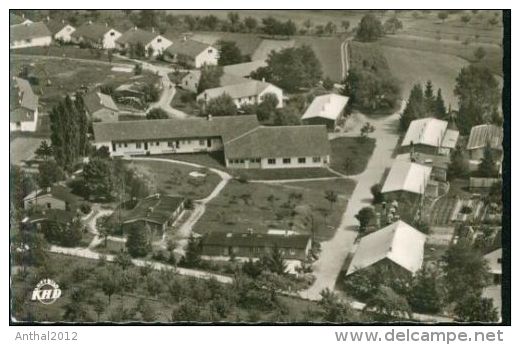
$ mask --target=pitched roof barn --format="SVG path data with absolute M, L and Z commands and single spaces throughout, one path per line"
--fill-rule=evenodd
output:
M 305 112 L 301 119 L 304 120 L 306 119 L 319 117 L 335 121 L 341 115 L 343 110 L 347 104 L 349 99 L 348 97 L 335 94 L 325 94 L 327 95 L 316 96 Z
M 412 274 L 418 271 L 422 267 L 424 250 L 424 246 L 426 239 L 425 235 L 403 221 L 400 220 L 377 231 L 370 233 L 362 238 L 350 264 L 346 276 L 350 275 L 367 267 L 371 266 L 384 259 L 388 259 L 407 270 Z
M 458 131 L 454 130 L 448 129 L 448 123 L 449 122 L 429 117 L 431 118 L 425 118 L 414 120 L 410 124 L 403 140 L 401 146 L 409 146 L 413 141 L 413 144 L 419 144 L 436 147 L 454 148 L 458 137 Z
M 468 150 L 476 149 L 485 147 L 489 143 L 492 149 L 502 150 L 503 133 L 503 129 L 498 126 L 490 124 L 482 124 L 484 125 L 473 126 L 471 130 L 467 145 Z
M 162 225 L 171 219 L 173 213 L 182 206 L 185 199 L 180 196 L 164 195 L 160 194 L 156 194 L 147 197 L 139 201 L 133 209 L 121 212 L 121 223 L 130 223 L 143 220 L 147 222 L 154 223 Z
M 215 232 L 210 232 L 203 237 L 203 246 L 240 247 L 265 247 L 272 248 L 276 246 L 281 249 L 306 249 L 310 240 L 310 235 L 302 234 L 291 234 L 287 235 L 283 234 L 263 233 L 237 233 Z
M 429 180 L 432 169 L 432 167 L 406 161 L 402 160 L 395 160 L 386 179 L 381 191 L 383 193 L 398 191 L 405 191 L 418 194 L 424 194 Z

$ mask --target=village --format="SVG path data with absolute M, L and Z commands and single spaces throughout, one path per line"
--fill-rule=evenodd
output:
M 503 216 L 507 214 L 502 189 L 506 158 L 503 124 L 510 115 L 502 111 L 502 11 L 349 11 L 327 14 L 308 11 L 293 21 L 291 10 L 254 14 L 239 11 L 199 12 L 132 10 L 10 11 L 10 239 L 12 283 L 12 316 L 16 321 L 59 322 L 332 322 L 499 322 L 502 318 L 502 270 Z M 48 306 L 28 298 L 38 281 L 51 278 L 62 287 L 62 297 Z M 425 59 L 431 54 L 439 54 L 432 62 Z

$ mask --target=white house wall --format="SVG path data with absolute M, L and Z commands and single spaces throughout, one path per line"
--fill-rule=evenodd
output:
M 145 141 L 133 142 L 116 142 L 113 146 L 111 142 L 104 142 L 96 143 L 96 147 L 99 148 L 103 146 L 107 146 L 112 156 L 133 155 L 143 155 L 148 153 L 152 154 L 183 153 L 187 153 L 213 151 L 223 150 L 222 140 L 219 138 L 193 138 L 191 139 L 179 139 L 148 141 L 147 140 L 148 146 L 145 150 Z M 208 147 L 208 139 L 211 139 L 211 147 Z M 178 149 L 176 146 L 177 140 L 179 144 Z M 170 142 L 173 146 L 168 146 Z
M 31 47 L 42 46 L 48 46 L 50 45 L 52 41 L 52 37 L 50 36 L 46 36 L 42 37 L 39 37 L 26 40 L 22 40 L 10 42 L 10 49 L 15 49 Z
M 116 43 L 115 41 L 123 34 L 118 31 L 113 29 L 110 29 L 103 37 L 103 48 L 106 49 L 115 49 L 116 47 Z
M 218 63 L 218 50 L 212 47 L 208 47 L 195 58 L 195 68 L 200 68 L 204 65 L 217 65 Z
M 72 38 L 71 35 L 76 29 L 70 25 L 67 25 L 54 35 L 54 39 L 58 40 L 62 40 L 64 42 L 70 42 Z
M 325 156 L 315 157 L 306 156 L 306 157 L 275 157 L 275 164 L 269 164 L 269 158 L 263 158 L 260 160 L 260 164 L 252 162 L 247 158 L 240 160 L 232 159 L 234 160 L 226 159 L 227 166 L 230 168 L 243 169 L 255 168 L 266 169 L 274 169 L 297 168 L 316 168 L 327 167 L 329 160 L 329 156 Z M 290 163 L 283 163 L 283 158 L 290 158 Z M 297 158 L 305 158 L 305 163 L 299 163 Z M 319 158 L 319 161 L 314 161 L 314 158 Z
M 23 121 L 18 124 L 14 122 L 10 122 L 10 131 L 14 132 L 17 131 L 31 132 L 35 132 L 37 128 L 38 116 L 38 111 L 34 112 L 34 120 L 32 121 Z
M 160 35 L 156 36 L 151 42 L 146 45 L 145 48 L 147 50 L 151 47 L 153 48 L 154 52 L 153 51 L 153 56 L 155 56 L 159 55 L 171 45 L 172 43 L 171 41 Z

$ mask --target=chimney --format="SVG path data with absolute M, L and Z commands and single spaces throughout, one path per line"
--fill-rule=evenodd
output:
M 253 229 L 252 228 L 248 228 L 248 234 L 252 236 L 253 234 Z
M 265 82 L 265 77 L 262 77 L 262 82 Z
M 50 193 L 51 191 L 51 187 L 47 187 L 46 190 L 47 193 Z
M 155 29 L 153 26 L 151 30 L 153 34 L 154 32 L 155 34 Z
M 92 20 L 89 20 L 88 23 L 90 26 L 92 24 Z
M 187 37 L 185 34 L 183 37 L 183 41 L 187 41 Z
M 134 26 L 133 30 L 134 29 L 135 32 L 137 30 L 137 26 Z
M 61 23 L 62 21 L 62 24 L 65 24 L 65 19 L 62 19 Z
M 208 113 L 207 118 L 208 121 L 212 121 L 212 116 L 213 115 L 209 114 Z
M 108 27 L 108 22 L 105 22 L 105 26 Z
M 50 17 L 48 16 L 46 16 L 46 21 L 49 22 L 50 22 Z

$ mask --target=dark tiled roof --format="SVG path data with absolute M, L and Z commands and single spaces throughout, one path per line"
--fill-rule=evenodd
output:
M 53 221 L 62 224 L 66 224 L 72 222 L 76 215 L 74 212 L 67 211 L 58 209 L 48 209 L 48 210 L 36 212 L 31 215 L 27 221 L 31 223 L 38 223 L 44 221 Z
M 105 24 L 86 22 L 80 26 L 73 32 L 71 36 L 91 40 L 98 40 L 102 39 L 107 32 L 113 28 Z
M 65 26 L 69 25 L 73 26 L 71 24 L 65 21 L 51 19 L 46 21 L 45 22 L 45 23 L 48 28 L 53 35 L 54 35 L 64 28 Z
M 115 111 L 119 110 L 114 102 L 111 97 L 111 96 L 104 94 L 96 92 L 92 92 L 85 95 L 83 98 L 84 103 L 87 110 L 90 114 L 92 114 L 97 111 L 104 108 L 109 109 Z
M 152 41 L 159 34 L 136 28 L 131 28 L 122 34 L 116 41 L 121 44 L 135 44 L 140 43 L 145 45 Z
M 31 86 L 27 80 L 16 77 L 10 79 L 11 90 L 10 91 L 10 122 L 15 122 L 34 121 L 34 113 L 38 108 L 38 97 L 34 93 Z
M 280 248 L 303 249 L 307 247 L 310 237 L 309 235 L 300 234 L 290 235 L 276 235 L 265 233 L 236 233 L 216 232 L 212 232 L 205 235 L 202 242 L 203 246 L 216 246 L 227 247 L 231 246 L 244 247 L 267 247 L 272 248 L 276 245 Z
M 44 37 L 51 36 L 51 33 L 47 27 L 43 22 L 33 22 L 35 23 L 30 23 L 14 25 L 10 27 L 10 42 Z
M 268 127 L 259 127 L 232 140 L 225 142 L 225 154 L 227 159 L 240 158 L 257 158 L 280 157 L 295 157 L 322 156 L 330 154 L 330 144 L 325 126 L 318 125 L 316 126 L 290 126 Z
M 221 136 L 224 141 L 234 138 L 260 125 L 259 124 L 256 115 L 242 115 L 240 116 L 232 116 L 214 117 L 210 120 L 200 118 L 180 119 L 148 120 L 98 123 L 93 123 L 95 141 L 99 142 L 139 140 L 175 139 L 180 138 L 215 137 Z
M 489 124 L 485 124 L 472 127 L 467 146 L 468 150 L 480 148 L 485 147 L 489 143 L 492 149 L 497 149 L 502 150 L 503 133 L 503 129 L 498 126 Z
M 142 220 L 159 224 L 165 224 L 171 217 L 174 212 L 181 206 L 184 201 L 184 198 L 180 196 L 173 196 L 156 194 L 143 199 L 131 210 L 123 211 L 121 215 L 121 223 L 129 223 Z
M 50 192 L 48 190 L 44 189 L 40 191 L 37 195 L 38 197 L 44 195 L 48 195 L 49 193 L 53 197 L 59 200 L 60 200 L 73 204 L 78 202 L 82 199 L 81 198 L 75 195 L 70 192 L 69 188 L 61 185 L 55 185 L 51 187 Z
M 177 54 L 187 56 L 194 58 L 196 57 L 205 50 L 211 46 L 208 44 L 197 41 L 190 39 L 176 39 L 172 41 L 172 45 L 170 45 L 166 51 L 172 54 Z

